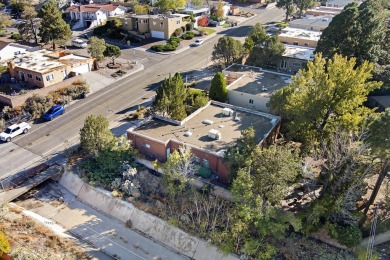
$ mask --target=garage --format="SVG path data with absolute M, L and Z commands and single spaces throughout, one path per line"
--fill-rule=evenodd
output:
M 151 37 L 155 38 L 164 39 L 165 39 L 164 34 L 164 32 L 157 31 L 153 31 L 152 29 L 151 33 Z
M 72 68 L 72 72 L 79 73 L 77 74 L 82 74 L 90 71 L 90 67 L 88 63 L 86 64 L 85 64 L 75 67 Z

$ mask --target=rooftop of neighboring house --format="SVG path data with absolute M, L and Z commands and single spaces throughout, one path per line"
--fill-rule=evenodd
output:
M 285 44 L 285 50 L 282 56 L 285 57 L 292 58 L 309 61 L 314 59 L 314 54 L 315 48 L 306 47 L 294 45 L 291 45 Z
M 390 95 L 386 95 L 388 96 L 369 96 L 370 99 L 374 100 L 383 107 L 386 108 L 390 108 Z
M 327 0 L 326 5 L 329 6 L 343 7 L 350 3 L 354 2 L 355 1 L 357 0 Z M 362 1 L 357 1 L 360 2 Z
M 321 16 L 324 15 L 332 15 L 334 16 L 338 14 L 342 11 L 343 8 L 341 7 L 330 7 L 320 6 L 315 8 L 306 10 L 306 14 L 321 14 Z
M 233 82 L 227 86 L 228 89 L 254 95 L 262 96 L 266 97 L 270 97 L 273 92 L 282 88 L 289 84 L 291 81 L 291 75 L 264 70 L 260 68 L 256 67 L 234 64 L 224 70 L 223 73 L 227 79 L 227 82 L 230 82 L 229 77 L 233 78 Z
M 223 152 L 233 145 L 241 135 L 241 131 L 253 125 L 256 132 L 255 138 L 258 143 L 262 142 L 265 137 L 269 134 L 280 119 L 279 117 L 268 114 L 237 107 L 234 107 L 234 113 L 240 119 L 235 121 L 233 116 L 224 115 L 224 108 L 230 107 L 233 108 L 233 106 L 226 104 L 213 102 L 202 110 L 190 119 L 182 126 L 175 125 L 163 120 L 154 118 L 142 125 L 132 130 L 127 130 L 164 142 L 172 139 L 200 148 L 209 150 L 216 153 Z M 221 138 L 218 140 L 214 139 L 209 136 L 210 131 L 217 134 L 219 133 Z M 211 122 L 205 123 L 205 119 Z M 189 136 L 188 132 L 192 133 Z
M 165 14 L 151 15 L 147 14 L 143 15 L 139 14 L 133 14 L 129 13 L 127 14 L 118 16 L 116 17 L 121 17 L 132 18 L 130 17 L 141 19 L 165 19 L 182 18 L 189 17 L 189 15 L 187 14 Z
M 209 7 L 203 7 L 199 8 L 193 7 L 187 7 L 181 10 L 181 12 L 196 14 L 201 13 L 208 13 L 209 11 Z
M 111 12 L 120 7 L 119 5 L 107 4 L 92 4 L 84 5 L 76 4 L 71 6 L 66 10 L 74 12 L 87 12 L 94 13 L 100 10 L 101 9 L 103 9 L 109 12 Z
M 285 27 L 287 28 L 284 28 L 279 36 L 280 37 L 287 37 L 296 38 L 307 39 L 317 41 L 319 40 L 322 33 L 323 32 L 309 30 L 296 28 L 289 27 Z
M 16 67 L 44 74 L 73 64 L 73 63 L 88 62 L 92 59 L 87 57 L 72 54 L 62 51 L 55 52 L 47 50 L 41 50 L 39 51 L 33 52 L 19 55 L 10 62 Z
M 27 42 L 19 43 L 12 41 L 14 40 L 3 39 L 1 40 L 0 41 L 0 50 L 1 50 L 8 46 L 19 47 L 19 48 L 32 49 L 39 48 L 40 46 L 40 45 L 32 43 Z
M 332 20 L 334 16 L 330 15 L 325 15 L 321 16 L 309 16 L 299 19 L 294 20 L 289 23 L 290 28 L 291 27 L 300 26 L 306 26 L 304 25 L 311 26 L 318 26 L 327 27 Z

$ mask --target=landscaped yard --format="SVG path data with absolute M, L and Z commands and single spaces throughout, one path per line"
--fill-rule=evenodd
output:
M 209 35 L 216 32 L 216 30 L 214 29 L 209 28 L 205 27 L 198 27 L 197 31 L 198 29 L 198 31 L 202 31 L 208 35 Z

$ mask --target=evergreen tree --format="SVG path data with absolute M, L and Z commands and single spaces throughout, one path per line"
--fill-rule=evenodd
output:
M 114 45 L 108 44 L 106 44 L 106 47 L 104 51 L 103 50 L 103 55 L 112 59 L 112 64 L 116 65 L 115 64 L 115 59 L 119 57 L 121 55 L 121 51 L 119 47 Z
M 172 78 L 169 74 L 169 78 L 164 80 L 163 84 L 156 90 L 156 96 L 153 105 L 154 110 L 163 114 L 163 115 L 167 115 L 176 120 L 182 120 L 187 116 L 184 102 L 186 101 L 187 95 L 181 75 L 177 72 Z
M 39 16 L 42 20 L 39 30 L 39 35 L 44 42 L 47 43 L 51 41 L 52 43 L 53 50 L 55 50 L 56 44 L 63 44 L 71 37 L 72 33 L 68 24 L 62 19 L 62 15 L 58 8 L 56 3 L 54 0 L 50 0 L 50 1 L 43 5 L 39 12 Z
M 212 53 L 212 60 L 221 63 L 225 66 L 228 66 L 242 58 L 243 51 L 243 47 L 241 42 L 240 41 L 228 36 L 229 37 L 222 37 L 218 40 L 217 44 L 214 45 L 214 49 Z
M 315 7 L 317 5 L 317 1 L 315 0 L 294 0 L 294 2 L 298 10 L 299 17 L 302 17 L 303 12 L 307 10 L 308 9 Z
M 275 92 L 272 96 L 270 102 L 270 107 L 272 112 L 280 115 L 284 118 L 287 131 L 287 136 L 295 140 L 300 141 L 307 145 L 325 138 L 338 127 L 344 128 L 347 131 L 356 131 L 363 122 L 364 118 L 372 111 L 363 106 L 369 92 L 381 86 L 381 82 L 370 81 L 374 64 L 366 62 L 356 68 L 356 62 L 355 58 L 348 59 L 336 54 L 333 59 L 327 61 L 319 54 L 317 54 L 314 61 L 308 63 L 307 70 L 299 70 L 299 77 L 293 77 L 293 82 L 288 86 Z
M 286 16 L 285 21 L 288 22 L 289 18 L 289 17 L 294 11 L 294 1 L 292 0 L 276 0 L 276 7 L 281 8 L 285 10 L 286 10 Z
M 34 39 L 35 43 L 38 44 L 38 31 L 41 21 L 40 17 L 38 19 L 38 14 L 33 6 L 26 6 L 23 11 L 22 14 L 22 19 L 24 19 L 22 23 L 18 26 L 19 33 L 23 36 L 23 39 L 27 40 Z
M 225 76 L 220 72 L 218 72 L 213 78 L 211 82 L 211 86 L 209 91 L 209 95 L 210 99 L 217 100 L 215 101 L 225 102 L 227 97 L 227 92 Z
M 91 37 L 89 42 L 88 53 L 90 53 L 91 57 L 96 59 L 97 61 L 101 61 L 104 57 L 104 53 L 106 49 L 106 44 L 104 39 L 100 39 L 94 36 L 92 37 Z
M 83 128 L 82 127 L 80 131 L 80 146 L 87 152 L 95 157 L 99 155 L 102 151 L 106 149 L 111 150 L 115 145 L 115 138 L 109 128 L 109 124 L 108 120 L 104 117 L 100 115 L 96 116 L 95 115 L 91 115 L 86 118 Z

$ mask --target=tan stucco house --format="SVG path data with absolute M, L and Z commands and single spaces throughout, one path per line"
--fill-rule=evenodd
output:
M 10 75 L 16 80 L 25 82 L 37 87 L 42 88 L 54 85 L 74 75 L 82 74 L 91 71 L 93 67 L 94 59 L 87 57 L 72 54 L 62 51 L 55 52 L 47 50 L 42 50 L 25 54 L 19 56 L 8 63 Z
M 146 15 L 128 14 L 126 15 L 109 17 L 109 20 L 115 19 L 120 19 L 122 23 L 122 28 L 132 34 L 142 35 L 146 38 L 152 37 L 162 39 L 169 39 L 172 35 L 176 29 L 183 27 L 187 24 L 191 22 L 189 15 L 185 14 L 159 15 Z

